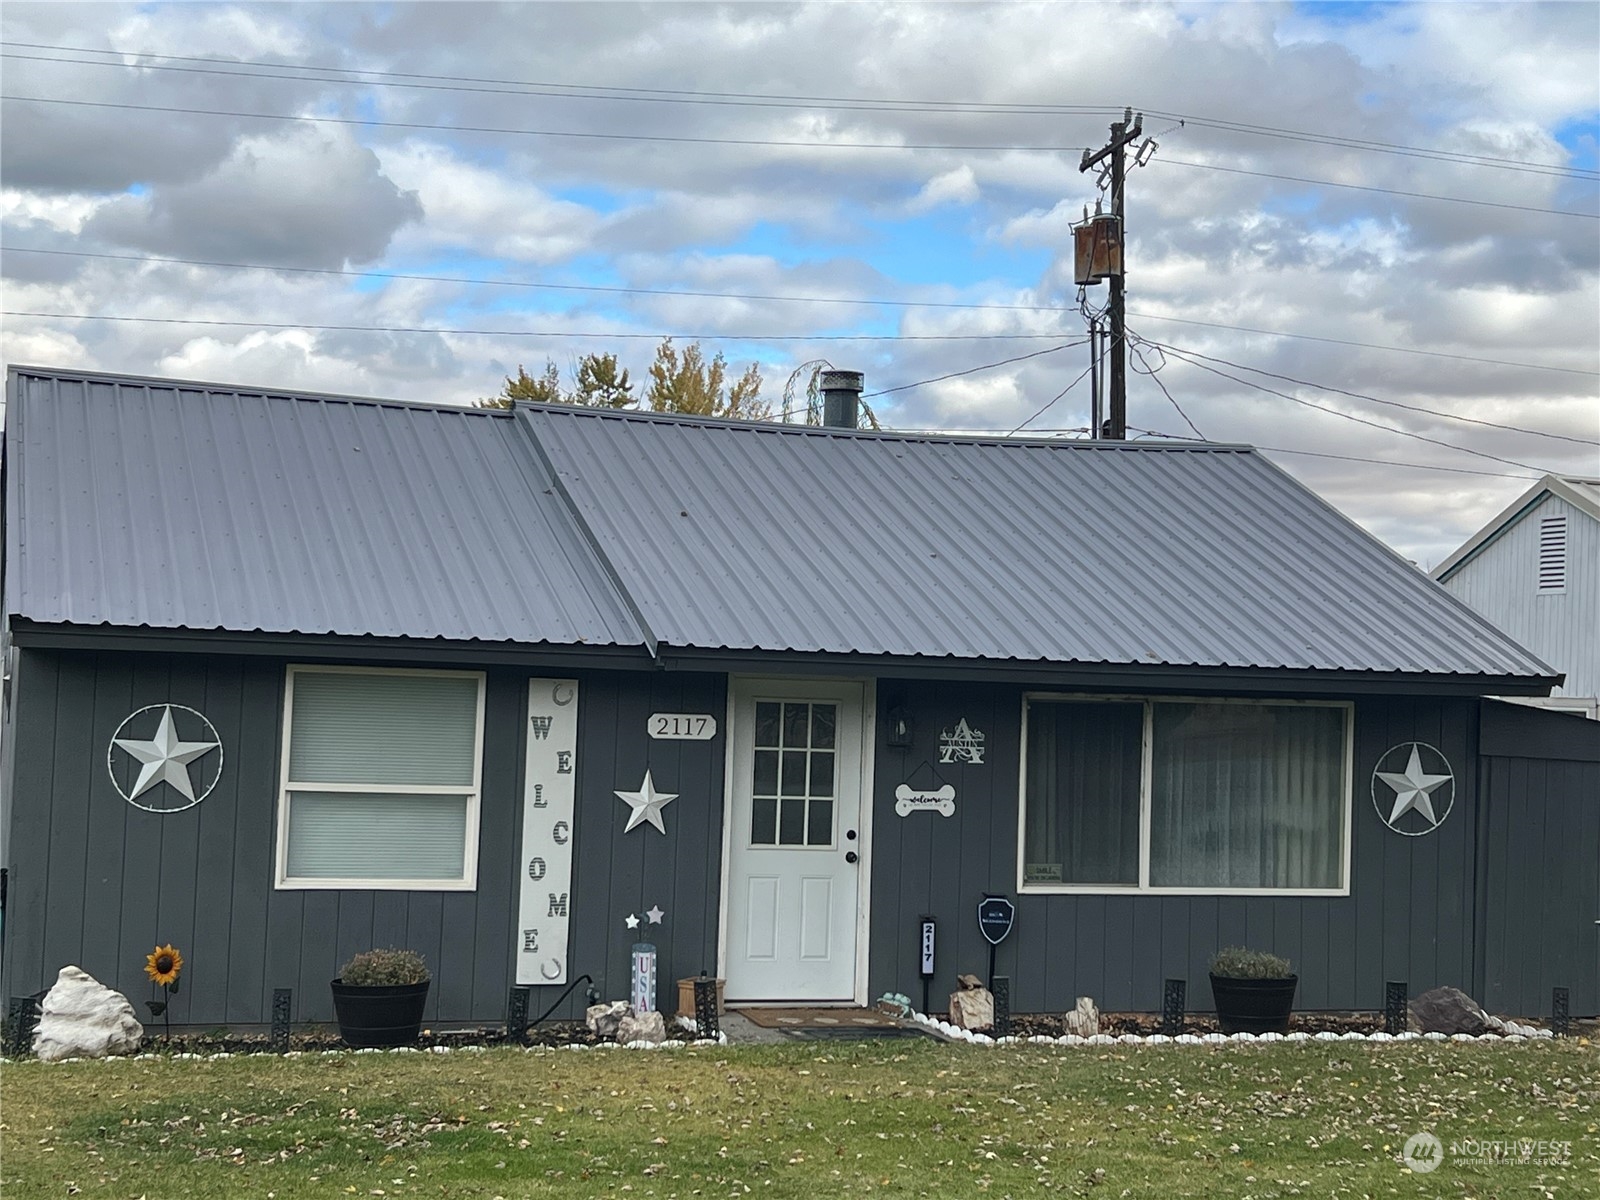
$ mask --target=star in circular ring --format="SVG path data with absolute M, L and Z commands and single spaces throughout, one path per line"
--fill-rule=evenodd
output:
M 107 769 L 119 794 L 138 809 L 160 814 L 179 812 L 197 805 L 209 795 L 222 772 L 222 749 L 219 735 L 208 719 L 194 708 L 174 704 L 149 705 L 130 714 L 115 731 L 107 751 Z M 190 764 L 206 760 L 215 751 L 215 764 L 208 763 L 202 788 L 197 794 Z M 138 766 L 138 773 L 131 785 L 125 783 L 127 771 L 118 775 L 118 752 Z M 161 713 L 150 738 L 127 737 L 123 734 L 149 727 L 145 714 Z M 203 740 L 185 741 L 180 736 L 174 714 L 184 714 L 184 724 L 197 732 Z
M 1424 742 L 1405 742 L 1392 747 L 1378 760 L 1372 776 L 1373 804 L 1380 818 L 1391 830 L 1404 836 L 1422 836 L 1435 830 L 1449 815 L 1454 803 L 1454 777 L 1450 765 L 1440 750 Z M 1415 814 L 1411 820 L 1402 822 L 1409 814 Z

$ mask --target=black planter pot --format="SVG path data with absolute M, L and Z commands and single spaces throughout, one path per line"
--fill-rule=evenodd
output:
M 409 985 L 375 986 L 347 986 L 337 979 L 331 982 L 335 1010 L 342 1039 L 354 1048 L 389 1048 L 413 1043 L 419 1034 L 430 981 Z
M 1222 977 L 1211 973 L 1210 978 L 1219 1025 L 1223 1033 L 1287 1033 L 1298 980 L 1297 974 L 1284 979 L 1243 979 Z

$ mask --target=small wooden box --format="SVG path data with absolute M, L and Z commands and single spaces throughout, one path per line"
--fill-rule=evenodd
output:
M 678 980 L 678 1016 L 693 1019 L 696 1017 L 694 987 L 697 979 L 693 977 Z M 725 1012 L 724 1003 L 725 979 L 716 978 L 716 1006 L 718 1015 L 720 1016 Z

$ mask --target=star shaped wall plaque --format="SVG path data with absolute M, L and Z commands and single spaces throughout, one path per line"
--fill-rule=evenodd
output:
M 1405 836 L 1417 836 L 1431 832 L 1443 822 L 1453 806 L 1454 780 L 1448 763 L 1436 748 L 1420 742 L 1410 742 L 1394 746 L 1380 758 L 1373 775 L 1373 800 L 1379 816 L 1390 829 Z M 1401 819 L 1414 812 L 1426 824 L 1419 828 L 1414 820 L 1402 826 Z M 1426 769 L 1424 763 L 1424 751 L 1433 762 L 1443 773 Z M 1403 761 L 1403 769 L 1383 769 L 1399 767 Z M 1389 794 L 1383 794 L 1380 782 Z
M 202 714 L 185 706 L 165 704 L 148 706 L 133 713 L 119 726 L 108 750 L 108 768 L 119 793 L 132 804 L 148 811 L 164 813 L 178 811 L 196 805 L 208 795 L 221 771 L 220 742 L 213 726 Z M 214 750 L 219 751 L 216 773 L 197 795 L 190 765 Z M 174 711 L 189 714 L 199 723 L 210 740 L 184 741 L 177 733 Z M 158 710 L 161 714 L 153 736 L 147 739 L 120 736 L 144 714 Z M 116 769 L 115 753 L 119 750 L 139 764 L 138 774 L 131 787 L 125 787 Z M 160 785 L 167 784 L 185 803 L 141 803 L 139 799 Z M 163 794 L 158 792 L 149 799 L 156 800 Z
M 661 811 L 665 805 L 677 798 L 678 794 L 663 793 L 656 791 L 650 771 L 647 769 L 643 782 L 639 790 L 631 792 L 618 790 L 614 794 L 630 806 L 631 812 L 623 832 L 627 832 L 644 822 L 648 822 L 662 833 L 666 833 Z

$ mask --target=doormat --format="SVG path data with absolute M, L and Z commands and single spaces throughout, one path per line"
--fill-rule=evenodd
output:
M 778 1031 L 786 1038 L 803 1041 L 859 1041 L 908 1038 L 927 1038 L 938 1040 L 933 1034 L 918 1027 L 880 1025 L 876 1026 L 849 1026 L 827 1027 L 817 1026 L 785 1028 Z
M 778 1030 L 881 1031 L 902 1029 L 901 1024 L 895 1019 L 871 1009 L 842 1007 L 826 1008 L 782 1007 L 763 1007 L 759 1008 L 738 1008 L 738 1012 L 754 1024 L 765 1028 Z

